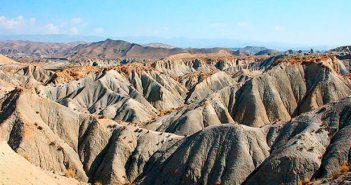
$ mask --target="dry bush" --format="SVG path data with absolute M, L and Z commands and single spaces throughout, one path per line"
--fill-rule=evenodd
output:
M 332 175 L 333 180 L 334 179 L 336 179 L 342 174 L 340 172 L 334 172 Z
M 56 83 L 60 83 L 67 82 L 74 80 L 77 80 L 93 72 L 101 72 L 102 70 L 101 68 L 90 66 L 84 66 L 82 67 L 75 67 L 67 68 L 62 71 L 55 73 L 55 75 L 53 78 Z
M 73 169 L 68 168 L 65 173 L 64 176 L 72 178 L 74 177 L 74 173 L 75 174 Z
M 30 157 L 26 154 L 23 155 L 23 156 L 26 160 L 30 162 Z
M 164 111 L 160 110 L 159 115 L 160 116 L 162 117 L 163 116 L 177 111 L 179 109 L 175 108 L 171 108 L 171 109 Z
M 293 64 L 300 63 L 319 63 L 324 60 L 326 60 L 331 56 L 326 55 L 318 56 L 311 55 L 307 56 L 303 56 L 305 57 L 297 56 L 293 56 L 287 57 L 280 59 L 277 60 L 276 63 L 289 63 Z
M 29 137 L 31 134 L 31 130 L 28 125 L 24 124 L 22 125 L 23 127 L 22 133 L 23 137 Z
M 337 179 L 339 176 L 344 175 L 348 172 L 350 172 L 351 170 L 350 164 L 346 161 L 342 161 L 344 162 L 341 162 L 339 167 L 339 171 L 333 173 L 332 176 L 333 179 Z
M 95 180 L 94 185 L 102 185 L 102 183 L 98 181 L 96 181 Z
M 298 185 L 306 185 L 310 183 L 311 182 L 310 178 L 306 178 L 308 177 L 304 178 L 303 180 L 299 180 Z
M 342 174 L 345 174 L 350 171 L 351 167 L 350 169 L 350 164 L 348 162 L 344 161 L 345 162 L 342 162 L 339 168 L 339 169 Z

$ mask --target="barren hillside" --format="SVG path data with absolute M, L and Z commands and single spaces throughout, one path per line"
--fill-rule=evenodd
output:
M 4 63 L 0 68 L 0 139 L 3 152 L 0 156 L 0 170 L 3 174 L 0 179 L 3 184 L 49 183 L 54 184 L 94 183 L 113 184 L 270 184 L 295 184 L 306 180 L 335 178 L 347 173 L 339 170 L 342 165 L 348 165 L 350 143 L 348 139 L 351 107 L 351 82 L 348 74 L 343 73 L 344 64 L 334 56 L 282 56 L 269 58 L 253 56 L 232 56 L 224 52 L 217 54 L 185 54 L 175 55 L 161 60 L 112 66 L 81 66 L 61 65 L 52 70 L 52 63 Z M 13 171 L 23 174 L 23 178 L 16 179 Z

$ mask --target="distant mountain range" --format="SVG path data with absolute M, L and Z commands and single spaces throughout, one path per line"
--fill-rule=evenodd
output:
M 300 44 L 283 43 L 271 42 L 264 42 L 250 41 L 222 38 L 224 39 L 215 38 L 211 39 L 205 38 L 181 38 L 183 37 L 175 38 L 168 38 L 145 36 L 134 36 L 132 37 L 108 37 L 114 40 L 125 40 L 130 42 L 139 43 L 143 45 L 150 43 L 165 43 L 171 45 L 175 47 L 188 48 L 211 48 L 215 47 L 230 48 L 242 48 L 246 46 L 262 46 L 276 50 L 283 51 L 291 49 L 298 50 L 308 50 L 312 48 L 315 50 L 328 50 L 337 46 L 312 46 Z M 0 40 L 21 40 L 37 42 L 53 42 L 57 43 L 78 42 L 96 42 L 107 39 L 106 37 L 100 36 L 86 36 L 76 35 L 54 34 L 49 34 L 47 35 L 0 35 Z
M 182 48 L 162 43 L 138 44 L 120 40 L 105 39 L 107 40 L 95 42 L 85 42 L 81 41 L 61 43 L 57 42 L 38 42 L 17 40 L 15 41 L 0 41 L 0 54 L 10 56 L 16 58 L 24 57 L 43 58 L 70 58 L 101 59 L 133 58 L 148 59 L 157 59 L 164 58 L 169 56 L 183 53 L 194 54 L 213 54 L 225 51 L 224 52 L 230 55 L 276 55 L 282 53 L 282 52 L 269 48 L 257 46 L 249 46 L 234 48 L 219 47 L 211 48 Z M 341 55 L 341 53 L 346 53 L 348 57 L 350 52 L 350 47 L 344 46 L 329 51 Z
M 105 59 L 128 58 L 158 59 L 181 53 L 198 54 L 203 54 L 216 53 L 223 51 L 233 55 L 264 55 L 278 53 L 278 51 L 273 50 L 262 47 L 249 46 L 242 48 L 180 48 L 160 43 L 156 43 L 142 45 L 119 40 L 108 39 L 103 41 L 89 43 L 83 42 L 57 43 L 38 42 L 26 41 L 0 41 L 0 53 L 5 55 L 17 57 L 27 56 L 41 58 L 80 58 Z

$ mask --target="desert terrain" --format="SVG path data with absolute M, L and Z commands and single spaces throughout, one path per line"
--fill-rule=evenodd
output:
M 235 50 L 226 48 L 186 49 L 159 44 L 142 45 L 113 40 L 91 43 L 39 43 L 24 41 L 0 42 L 0 184 L 184 184 L 306 184 L 323 183 L 344 184 L 350 182 L 351 108 L 350 47 L 342 47 L 324 52 L 281 52 L 259 47 L 248 47 Z

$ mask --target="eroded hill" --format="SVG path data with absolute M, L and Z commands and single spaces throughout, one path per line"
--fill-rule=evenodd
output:
M 349 140 L 349 124 L 351 120 L 351 81 L 342 61 L 331 55 L 316 56 L 275 56 L 270 58 L 253 56 L 233 56 L 224 51 L 214 54 L 177 54 L 158 61 L 139 62 L 114 66 L 86 66 L 54 65 L 50 63 L 6 63 L 0 67 L 0 147 L 4 151 L 0 156 L 0 171 L 4 174 L 0 178 L 6 178 L 5 184 L 41 183 L 45 178 L 47 183 L 58 184 L 86 183 L 121 184 L 296 184 L 307 179 L 326 179 L 341 174 L 339 167 L 348 163 L 351 144 Z M 9 164 L 10 160 L 26 169 L 19 171 L 25 177 L 29 176 L 28 169 L 32 169 L 36 175 L 25 181 L 17 181 L 11 172 L 19 170 Z

